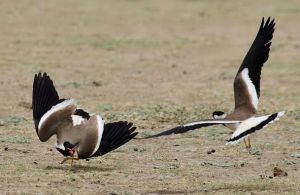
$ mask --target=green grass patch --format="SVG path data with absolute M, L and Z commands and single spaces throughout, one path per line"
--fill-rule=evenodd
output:
M 0 142 L 7 143 L 13 143 L 22 144 L 26 144 L 31 143 L 31 138 L 27 137 L 20 136 L 22 137 L 16 136 L 7 136 L 3 137 L 0 137 Z
M 0 118 L 0 126 L 18 126 L 20 124 L 25 123 L 23 122 L 27 121 L 24 117 L 14 116 L 9 116 L 11 117 Z

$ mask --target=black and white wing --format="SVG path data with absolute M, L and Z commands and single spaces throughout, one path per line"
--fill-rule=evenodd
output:
M 157 137 L 170 135 L 175 134 L 180 134 L 185 133 L 189 131 L 205 127 L 216 125 L 231 124 L 239 123 L 242 121 L 232 120 L 221 119 L 217 120 L 215 119 L 211 119 L 209 120 L 204 120 L 196 122 L 189 123 L 173 128 L 162 132 L 157 134 L 142 138 L 138 138 L 140 139 L 144 139 L 153 138 Z
M 235 109 L 242 107 L 246 107 L 254 112 L 256 112 L 258 104 L 258 100 L 260 96 L 260 88 L 261 70 L 264 63 L 268 60 L 270 48 L 272 41 L 275 24 L 274 19 L 270 21 L 270 16 L 265 23 L 263 17 L 259 30 L 253 43 L 243 61 L 239 69 L 234 82 Z
M 244 121 L 238 126 L 236 130 L 232 135 L 230 139 L 228 140 L 227 144 L 235 144 L 247 136 L 267 126 L 267 125 L 276 121 L 279 120 L 280 117 L 284 115 L 284 111 L 272 114 L 259 117 L 253 117 L 248 119 Z
M 46 141 L 55 133 L 58 126 L 67 118 L 71 118 L 71 116 L 76 110 L 76 105 L 74 100 L 68 100 L 60 99 L 51 79 L 46 73 L 40 73 L 35 75 L 33 85 L 32 105 L 33 113 L 33 118 L 35 126 L 36 131 L 38 136 L 41 141 Z
M 133 126 L 133 123 L 129 123 L 126 121 L 118 121 L 120 122 L 116 122 L 104 124 L 104 129 L 102 135 L 101 142 L 100 140 L 100 145 L 96 152 L 91 156 L 89 157 L 94 157 L 103 155 L 118 148 L 126 143 L 135 137 L 138 133 L 133 131 L 137 130 L 135 129 L 137 128 Z

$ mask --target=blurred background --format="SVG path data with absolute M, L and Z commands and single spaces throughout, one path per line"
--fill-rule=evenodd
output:
M 147 0 L 97 1 L 68 0 L 38 1 L 14 1 L 6 0 L 0 2 L 0 149 L 0 190 L 8 192 L 28 192 L 67 193 L 78 192 L 133 193 L 198 193 L 204 190 L 226 193 L 267 190 L 269 192 L 298 191 L 300 186 L 299 173 L 300 139 L 299 121 L 300 101 L 300 54 L 300 1 L 296 0 L 285 1 L 277 0 L 247 1 L 187 0 L 173 1 Z M 122 155 L 111 155 L 94 161 L 78 163 L 78 171 L 65 176 L 66 167 L 56 165 L 61 156 L 55 151 L 50 151 L 54 142 L 40 143 L 34 131 L 32 120 L 31 101 L 32 85 L 34 74 L 40 71 L 49 73 L 61 97 L 77 99 L 80 105 L 93 113 L 100 113 L 107 121 L 118 120 L 129 120 L 136 124 L 142 137 L 182 123 L 211 117 L 211 113 L 216 110 L 230 111 L 233 107 L 233 80 L 240 65 L 255 37 L 263 17 L 275 17 L 276 27 L 269 59 L 262 69 L 261 94 L 258 114 L 267 114 L 283 110 L 287 111 L 284 118 L 255 135 L 254 143 L 260 153 L 258 157 L 244 153 L 242 144 L 235 148 L 225 148 L 225 141 L 229 136 L 228 131 L 221 126 L 209 128 L 184 135 L 142 142 L 134 141 L 119 151 Z M 274 165 L 280 165 L 289 172 L 289 177 L 275 181 L 266 179 Z M 202 165 L 205 159 L 213 163 L 224 162 L 229 168 Z M 218 152 L 214 157 L 206 155 L 206 150 L 213 146 Z M 243 162 L 248 166 L 244 169 L 235 166 Z M 103 167 L 102 171 L 98 172 L 98 167 Z M 64 189 L 61 184 L 69 185 Z M 49 185 L 55 189 L 48 189 Z

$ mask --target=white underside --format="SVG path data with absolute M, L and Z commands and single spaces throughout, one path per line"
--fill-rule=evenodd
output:
M 248 130 L 258 125 L 269 118 L 268 117 L 272 116 L 270 115 L 272 114 L 268 115 L 267 115 L 259 117 L 252 117 L 248 119 L 247 119 L 241 123 L 240 124 L 232 135 L 231 138 L 232 139 L 239 136 L 239 135 Z M 268 125 L 278 120 L 279 120 L 280 117 L 284 115 L 284 111 L 278 113 L 276 118 L 268 123 L 268 124 L 264 126 L 263 128 L 267 127 Z M 225 143 L 227 144 L 225 145 L 232 144 L 236 144 L 242 140 L 244 138 L 250 135 L 250 134 L 247 135 L 235 141 Z
M 104 120 L 100 117 L 102 116 L 97 115 L 96 118 L 97 116 L 97 123 L 98 131 L 98 135 L 97 133 L 98 137 L 97 144 L 93 151 L 93 153 L 89 156 L 92 156 L 98 149 L 99 148 L 103 133 L 104 129 Z
M 83 120 L 84 122 L 85 120 L 82 116 L 76 115 L 71 115 L 72 120 L 73 124 L 73 126 L 79 125 L 82 124 Z
M 38 127 L 39 130 L 42 125 L 47 119 L 49 117 L 54 113 L 60 110 L 62 110 L 68 106 L 73 105 L 77 104 L 76 103 L 74 99 L 69 99 L 71 100 L 66 100 L 54 106 L 48 111 L 44 114 L 40 120 Z
M 202 124 L 230 124 L 239 123 L 242 121 L 233 121 L 233 120 L 231 121 L 227 120 L 229 121 L 223 120 L 212 120 L 208 121 L 202 121 L 194 122 L 182 125 L 185 127 L 186 127 Z
M 258 107 L 258 97 L 256 89 L 254 85 L 249 76 L 249 72 L 248 68 L 244 68 L 246 69 L 243 69 L 241 73 L 243 81 L 245 82 L 249 93 L 250 94 L 251 102 L 255 109 L 259 108 Z

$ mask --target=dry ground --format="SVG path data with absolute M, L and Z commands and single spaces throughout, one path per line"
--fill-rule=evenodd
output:
M 215 194 L 232 193 L 299 193 L 300 189 L 300 66 L 300 0 L 284 1 L 210 1 L 183 0 L 179 1 L 142 1 L 138 0 L 86 1 L 81 0 L 71 1 L 15 1 L 7 0 L 0 2 L 0 99 L 0 189 L 1 193 L 52 194 L 64 193 L 81 194 L 95 193 L 110 194 L 198 194 L 206 192 Z M 51 75 L 62 97 L 75 97 L 82 106 L 92 112 L 102 114 L 107 121 L 130 120 L 136 124 L 141 137 L 155 133 L 182 123 L 210 117 L 215 109 L 229 111 L 233 105 L 232 81 L 243 58 L 255 36 L 262 16 L 275 16 L 277 24 L 269 61 L 264 66 L 262 76 L 260 107 L 259 115 L 283 110 L 287 111 L 285 116 L 279 121 L 251 137 L 254 148 L 253 154 L 247 154 L 242 143 L 234 147 L 225 146 L 225 140 L 230 136 L 230 132 L 222 126 L 207 128 L 185 134 L 146 140 L 134 140 L 114 152 L 99 158 L 77 162 L 73 171 L 68 171 L 69 164 L 59 165 L 62 157 L 53 147 L 54 139 L 42 144 L 37 138 L 32 121 L 32 116 L 30 108 L 33 76 L 39 71 L 46 71 Z M 287 177 L 272 177 L 275 165 L 289 173 Z M 208 149 L 216 149 L 214 154 L 206 154 Z

